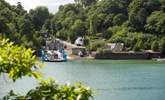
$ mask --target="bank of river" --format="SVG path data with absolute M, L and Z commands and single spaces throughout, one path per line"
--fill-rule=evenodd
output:
M 117 60 L 75 60 L 77 61 L 73 61 L 58 63 L 45 63 L 46 67 L 41 70 L 41 72 L 45 75 L 44 78 L 52 77 L 59 81 L 61 83 L 67 83 L 65 82 L 73 83 L 79 81 L 91 87 L 94 91 L 95 100 L 165 100 L 165 94 L 164 96 L 165 90 L 165 62 L 158 62 L 146 60 L 123 60 L 125 61 Z M 1 75 L 0 80 L 0 97 L 1 97 L 7 93 L 11 89 L 15 90 L 19 93 L 24 93 L 28 90 L 36 86 L 37 83 L 34 78 L 25 78 L 21 80 L 16 81 L 16 83 L 13 83 L 5 77 L 6 76 Z

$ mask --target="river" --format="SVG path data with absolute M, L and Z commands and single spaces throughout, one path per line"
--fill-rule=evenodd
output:
M 125 61 L 117 60 L 78 60 L 74 61 L 71 61 L 59 63 L 45 63 L 45 67 L 40 71 L 44 74 L 44 78 L 46 79 L 49 77 L 55 78 L 57 80 L 62 84 L 67 83 L 72 83 L 80 81 L 84 84 L 89 86 L 93 89 L 94 93 L 95 100 L 165 100 L 165 62 L 158 62 L 143 60 L 123 60 Z M 33 88 L 37 85 L 37 81 L 33 78 L 29 78 L 27 77 L 18 80 L 14 83 L 10 80 L 6 78 L 6 76 L 2 74 L 0 77 L 0 99 L 3 96 L 12 89 L 16 91 L 18 93 L 26 93 L 29 89 Z

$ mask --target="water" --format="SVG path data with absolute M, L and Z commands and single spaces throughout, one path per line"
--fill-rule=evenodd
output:
M 45 80 L 49 77 L 50 77 L 54 78 L 60 82 L 58 83 L 72 83 L 80 81 L 81 82 L 89 86 L 93 89 L 95 98 L 95 100 L 165 100 L 165 63 L 150 61 L 143 60 L 143 61 L 137 60 L 139 61 L 131 60 L 126 61 L 114 60 L 76 60 L 78 61 L 74 61 L 63 63 L 45 63 L 46 67 L 41 70 L 41 71 L 44 75 Z M 29 89 L 33 88 L 37 85 L 37 81 L 33 78 L 29 78 L 27 77 L 21 80 L 16 81 L 16 83 L 12 83 L 11 80 L 8 80 L 5 75 L 1 75 L 0 80 L 0 97 L 4 96 L 8 91 L 12 89 L 19 93 L 26 93 Z

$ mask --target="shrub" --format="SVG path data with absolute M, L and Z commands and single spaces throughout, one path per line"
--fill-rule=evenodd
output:
M 0 74 L 3 73 L 7 73 L 9 74 L 9 78 L 13 79 L 13 81 L 14 81 L 19 78 L 22 78 L 24 76 L 35 76 L 33 77 L 38 78 L 42 75 L 34 69 L 39 68 L 41 67 L 41 66 L 39 62 L 38 63 L 37 58 L 34 54 L 33 56 L 34 51 L 30 49 L 26 49 L 25 47 L 21 46 L 14 45 L 14 43 L 13 42 L 9 42 L 9 39 L 4 39 L 0 41 Z
M 90 44 L 90 51 L 95 51 L 99 48 L 104 47 L 106 42 L 103 40 L 98 40 Z
M 109 39 L 112 35 L 113 34 L 111 30 L 109 29 L 105 30 L 102 34 L 102 37 L 106 39 Z
M 141 51 L 141 49 L 143 46 L 143 44 L 141 40 L 137 41 L 137 42 L 134 47 L 133 50 L 136 51 Z
M 101 48 L 97 50 L 97 53 L 102 54 L 106 54 L 111 53 L 113 52 L 109 49 L 107 49 Z
M 159 51 L 159 43 L 156 41 L 154 41 L 151 46 L 151 49 L 154 51 Z
M 161 47 L 160 45 L 161 49 L 160 50 L 162 54 L 165 54 L 165 39 L 162 39 L 161 42 Z
M 51 79 L 48 80 L 40 81 L 39 86 L 35 87 L 37 88 L 31 90 L 25 95 L 20 96 L 16 94 L 12 91 L 10 91 L 8 95 L 3 98 L 3 100 L 12 100 L 10 99 L 15 100 L 90 100 L 88 99 L 93 98 L 92 94 L 92 90 L 88 87 L 85 86 L 80 83 L 76 83 L 75 85 L 71 86 L 67 84 L 65 85 L 59 85 L 58 83 Z

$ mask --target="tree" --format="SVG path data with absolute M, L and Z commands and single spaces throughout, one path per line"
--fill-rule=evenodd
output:
M 77 38 L 78 37 L 80 37 L 78 36 L 82 37 L 87 33 L 86 29 L 87 31 L 85 24 L 86 23 L 84 23 L 80 20 L 76 20 L 74 24 L 71 28 L 71 32 L 75 33 Z
M 154 41 L 151 46 L 151 49 L 154 51 L 159 51 L 159 43 L 156 41 Z
M 5 18 L 4 20 L 1 16 L 0 18 L 0 33 L 3 34 L 1 33 L 5 34 L 9 34 L 10 32 L 9 28 L 6 23 Z
M 23 35 L 27 35 L 29 39 L 30 37 L 31 39 L 33 32 L 34 34 L 34 29 L 31 19 L 28 14 L 26 14 L 17 20 L 20 20 L 18 21 L 19 27 L 19 33 Z
M 33 10 L 30 10 L 30 15 L 32 18 L 33 23 L 36 29 L 36 30 L 40 30 L 42 27 L 42 26 L 49 17 L 49 12 L 47 7 L 40 6 L 35 9 Z
M 21 46 L 14 45 L 14 43 L 13 42 L 9 42 L 9 39 L 2 39 L 0 42 L 0 49 L 1 47 L 0 52 L 1 52 L 0 55 L 0 74 L 3 73 L 8 73 L 10 78 L 14 81 L 16 81 L 16 79 L 21 78 L 24 76 L 33 76 L 37 78 L 41 77 L 40 76 L 40 75 L 35 69 L 35 68 L 39 68 L 41 67 L 39 63 L 38 61 L 37 63 L 37 58 L 34 54 L 33 56 L 34 51 L 30 49 L 27 49 Z
M 74 43 L 77 37 L 84 37 L 87 31 L 86 32 L 86 28 L 85 23 L 84 23 L 80 20 L 76 20 L 72 26 L 71 27 L 69 32 L 68 33 L 69 41 L 70 39 L 71 43 Z
M 110 39 L 113 33 L 112 32 L 110 28 L 109 28 L 102 33 L 102 37 L 106 39 Z
M 41 30 L 43 30 L 41 31 L 45 33 L 49 33 L 53 34 L 53 27 L 50 19 L 47 19 L 43 25 Z
M 146 31 L 151 32 L 149 33 L 153 33 L 157 35 L 160 34 L 165 34 L 165 16 L 164 18 L 165 14 L 163 11 L 156 11 L 152 13 L 147 19 L 147 24 L 145 26 Z M 156 34 L 157 32 L 159 34 Z
M 96 24 L 96 17 L 94 16 L 90 16 L 89 21 L 89 33 L 92 34 L 96 34 L 97 33 Z
M 165 55 L 165 39 L 162 39 L 161 42 L 161 50 L 160 50 L 163 55 Z
M 121 13 L 122 14 L 118 14 L 114 17 L 113 18 L 113 24 L 116 25 L 122 25 L 122 23 L 123 23 L 127 20 L 127 16 Z
M 141 48 L 143 48 L 142 44 L 143 46 L 143 44 L 141 40 L 138 40 L 133 49 L 135 51 L 141 51 Z
M 96 0 L 74 0 L 76 3 L 81 5 L 85 7 L 88 6 L 89 6 L 96 3 L 98 1 Z
M 15 8 L 16 13 L 21 16 L 25 14 L 26 12 L 23 7 L 21 3 L 22 2 L 18 2 L 16 7 Z
M 129 14 L 128 12 L 129 16 L 129 21 L 134 28 L 136 28 L 137 31 L 145 29 L 144 28 L 144 24 L 145 26 L 147 16 L 151 14 L 154 10 L 158 10 L 160 8 L 160 4 L 159 0 L 134 0 L 130 3 L 129 8 Z

